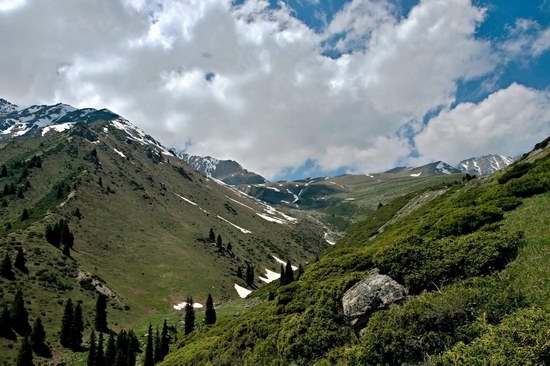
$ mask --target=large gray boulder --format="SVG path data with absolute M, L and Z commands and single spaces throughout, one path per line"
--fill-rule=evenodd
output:
M 390 277 L 386 275 L 379 274 L 378 268 L 369 272 L 367 278 L 359 282 L 349 289 L 344 295 L 342 299 L 342 303 L 345 317 L 356 329 L 360 329 L 373 312 L 385 309 L 400 303 L 406 299 L 408 295 L 408 290 Z

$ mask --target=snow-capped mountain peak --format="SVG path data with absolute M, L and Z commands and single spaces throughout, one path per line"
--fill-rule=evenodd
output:
M 9 113 L 16 111 L 18 108 L 18 106 L 11 103 L 4 99 L 0 98 L 0 116 Z
M 504 168 L 513 163 L 513 159 L 506 156 L 495 154 L 478 157 L 474 157 L 461 161 L 457 166 L 462 172 L 474 175 L 481 176 L 487 176 L 492 174 L 499 170 Z

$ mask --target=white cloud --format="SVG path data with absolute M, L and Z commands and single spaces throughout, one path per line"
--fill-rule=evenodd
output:
M 457 81 L 475 79 L 492 71 L 498 62 L 489 43 L 475 38 L 476 27 L 483 21 L 484 11 L 467 0 L 423 0 L 404 18 L 398 18 L 389 2 L 352 0 L 320 35 L 295 18 L 289 8 L 271 9 L 266 0 L 250 0 L 235 8 L 230 0 L 126 0 L 102 2 L 91 0 L 36 0 L 4 17 L 0 23 L 0 95 L 17 103 L 52 102 L 62 101 L 77 106 L 107 107 L 121 114 L 169 146 L 188 146 L 189 153 L 236 159 L 249 169 L 270 177 L 311 160 L 324 170 L 345 166 L 356 172 L 389 168 L 408 156 L 411 148 L 398 132 L 411 123 L 418 130 L 424 114 L 436 108 L 448 108 L 455 99 Z M 353 50 L 336 60 L 323 56 L 323 41 L 338 34 L 342 37 L 336 47 L 342 50 Z
M 419 161 L 443 160 L 450 163 L 455 164 L 467 157 L 496 153 L 512 156 L 516 156 L 526 151 L 526 147 L 530 148 L 536 143 L 542 140 L 550 135 L 550 92 L 531 89 L 514 83 L 507 88 L 494 93 L 478 104 L 470 103 L 460 104 L 451 110 L 445 111 L 430 121 L 422 132 L 415 137 L 417 147 L 421 155 Z

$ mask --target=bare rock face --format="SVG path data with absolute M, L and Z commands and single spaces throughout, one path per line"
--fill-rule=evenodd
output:
M 343 308 L 345 317 L 356 329 L 360 329 L 366 322 L 372 313 L 376 311 L 386 309 L 403 301 L 408 297 L 408 290 L 390 277 L 386 275 L 379 274 L 378 268 L 370 271 L 366 279 L 359 282 L 349 289 L 344 295 L 342 299 Z

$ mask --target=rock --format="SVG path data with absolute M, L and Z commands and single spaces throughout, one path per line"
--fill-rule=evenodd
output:
M 380 275 L 378 269 L 374 269 L 369 272 L 367 278 L 359 282 L 349 289 L 344 295 L 342 299 L 344 314 L 347 320 L 357 329 L 361 329 L 373 312 L 385 309 L 398 304 L 406 299 L 408 295 L 408 290 L 390 277 L 386 275 Z

